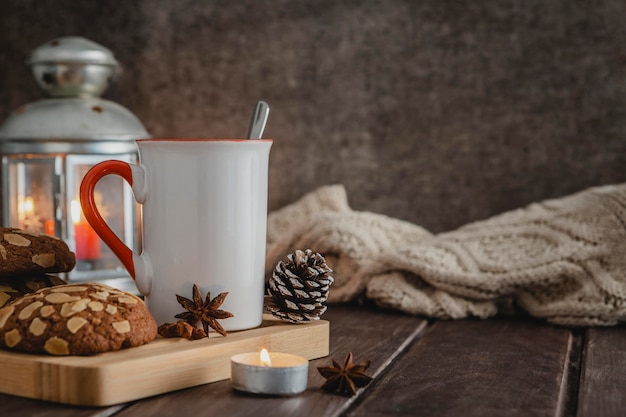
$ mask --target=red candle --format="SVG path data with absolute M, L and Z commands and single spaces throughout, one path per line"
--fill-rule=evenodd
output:
M 48 235 L 53 236 L 55 235 L 54 224 L 54 220 L 48 219 L 50 220 L 46 220 L 44 224 L 45 232 Z
M 99 237 L 91 226 L 86 222 L 81 222 L 74 224 L 75 240 L 75 252 L 77 260 L 89 260 L 98 259 L 100 256 L 100 241 Z
M 75 253 L 77 260 L 92 260 L 100 258 L 100 239 L 95 231 L 82 215 L 78 201 L 71 201 L 71 213 L 74 226 Z

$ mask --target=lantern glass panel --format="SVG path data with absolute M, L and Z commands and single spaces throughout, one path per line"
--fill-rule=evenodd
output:
M 6 171 L 4 188 L 6 187 L 5 211 L 8 215 L 10 227 L 14 227 L 34 232 L 55 235 L 55 197 L 58 193 L 58 178 L 55 174 L 55 166 L 56 158 L 24 158 L 18 157 L 9 159 L 5 158 L 4 166 Z

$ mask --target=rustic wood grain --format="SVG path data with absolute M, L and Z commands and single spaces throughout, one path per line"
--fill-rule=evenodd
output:
M 310 362 L 308 390 L 299 396 L 285 398 L 248 396 L 233 391 L 229 380 L 188 389 L 138 402 L 120 412 L 116 417 L 209 415 L 224 416 L 340 416 L 358 397 L 348 398 L 330 394 L 319 389 L 324 380 L 317 372 L 316 367 L 328 365 L 331 357 L 341 359 L 352 350 L 356 360 L 372 360 L 370 375 L 379 375 L 422 331 L 426 325 L 425 321 L 417 318 L 367 309 L 353 308 L 341 306 L 332 306 L 323 318 L 330 321 L 330 356 Z M 362 395 L 366 390 L 361 390 L 358 394 Z
M 37 417 L 107 417 L 112 416 L 117 412 L 127 405 L 119 405 L 107 407 L 79 407 L 44 401 L 36 400 L 14 396 L 4 394 L 0 394 L 0 416 L 5 417 L 28 417 L 26 416 Z
M 578 405 L 578 417 L 621 417 L 626 415 L 626 331 L 623 327 L 603 329 L 588 329 L 583 360 Z
M 181 390 L 123 405 L 108 407 L 76 407 L 0 394 L 0 415 L 7 417 L 34 415 L 42 417 L 123 417 L 204 415 L 243 416 L 253 415 L 292 416 L 414 416 L 533 416 L 584 417 L 621 416 L 626 408 L 621 388 L 625 386 L 626 334 L 623 328 L 591 329 L 582 337 L 583 331 L 573 331 L 529 321 L 499 319 L 482 321 L 474 320 L 439 322 L 427 329 L 425 321 L 407 316 L 351 306 L 333 306 L 324 318 L 330 320 L 330 356 L 311 361 L 308 390 L 300 396 L 282 398 L 250 396 L 233 391 L 229 380 Z M 373 360 L 368 373 L 376 377 L 371 385 L 360 390 L 356 397 L 348 398 L 322 392 L 319 388 L 324 381 L 315 368 L 330 363 L 330 358 L 342 359 L 351 350 L 357 360 Z M 581 349 L 587 349 L 582 360 Z
M 437 322 L 393 367 L 350 416 L 499 416 L 560 416 L 565 407 L 563 403 L 566 393 L 567 374 L 571 336 L 569 330 L 525 322 L 503 320 Z

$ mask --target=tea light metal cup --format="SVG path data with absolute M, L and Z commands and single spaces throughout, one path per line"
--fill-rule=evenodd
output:
M 307 389 L 309 360 L 301 356 L 284 353 L 273 352 L 269 353 L 264 349 L 260 352 L 238 354 L 231 357 L 231 375 L 232 385 L 235 390 L 254 394 L 284 396 L 296 395 Z

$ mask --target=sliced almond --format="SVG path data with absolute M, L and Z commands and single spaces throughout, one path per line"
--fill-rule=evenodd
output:
M 56 355 L 69 355 L 69 347 L 67 341 L 55 336 L 54 337 L 49 338 L 44 345 L 44 350 L 51 354 Z
M 68 317 L 76 313 L 77 312 L 72 310 L 73 304 L 73 303 L 69 302 L 71 303 L 65 303 L 61 306 L 60 315 L 63 317 Z
M 98 282 L 89 283 L 92 288 L 99 288 L 102 290 L 106 291 L 110 289 L 112 289 L 113 288 Z
M 116 314 L 118 310 L 116 306 L 109 304 L 106 308 L 106 312 L 112 315 Z
M 97 292 L 89 294 L 91 296 L 94 298 L 96 298 L 102 300 L 107 300 L 109 296 L 109 292 L 105 291 L 97 291 Z
M 5 336 L 5 343 L 7 347 L 11 348 L 17 345 L 22 339 L 22 338 L 18 330 L 19 329 L 12 329 L 12 330 L 6 333 Z
M 68 320 L 68 321 L 66 325 L 69 331 L 73 334 L 74 334 L 88 322 L 87 320 L 81 317 L 73 317 Z
M 131 329 L 130 324 L 128 320 L 122 320 L 124 321 L 114 322 L 113 321 L 112 325 L 117 332 L 120 333 L 126 333 L 130 332 Z
M 48 324 L 37 317 L 35 318 L 34 318 L 29 327 L 29 331 L 35 336 L 39 336 L 44 333 L 45 330 Z
M 92 301 L 87 304 L 87 305 L 92 311 L 96 312 L 101 311 L 104 309 L 104 305 L 101 302 L 97 301 Z
M 45 317 L 49 317 L 51 315 L 55 312 L 55 308 L 53 306 L 47 305 L 45 306 L 43 306 L 40 311 L 40 315 L 45 318 Z
M 80 300 L 82 298 L 79 296 L 70 296 L 69 294 L 57 292 L 58 293 L 51 293 L 45 296 L 45 300 L 51 303 L 58 304 Z
M 29 303 L 31 300 L 35 299 L 35 295 L 33 294 L 28 294 L 30 295 L 25 295 L 16 299 L 14 302 L 15 302 L 15 305 L 20 305 L 25 303 Z
M 47 268 L 53 266 L 55 263 L 55 254 L 53 253 L 48 253 L 44 254 L 39 254 L 33 255 L 31 259 L 34 264 L 38 265 L 43 268 Z
M 8 319 L 13 313 L 15 311 L 15 307 L 11 305 L 1 308 L 0 311 L 0 329 L 2 329 L 6 323 Z
M 49 291 L 52 292 L 56 293 L 63 292 L 72 292 L 87 291 L 89 287 L 74 285 L 64 285 L 64 286 L 57 288 L 53 288 Z
M 120 296 L 117 301 L 120 303 L 129 304 L 135 304 L 138 302 L 135 298 L 127 296 Z
M 71 306 L 72 311 L 77 312 L 84 311 L 87 306 L 87 305 L 91 300 L 88 298 L 83 298 L 73 303 L 72 308 Z
M 9 299 L 10 301 L 11 296 L 8 294 L 4 292 L 0 292 L 0 307 L 4 306 Z
M 0 245 L 0 256 L 2 256 L 2 259 L 5 260 L 7 259 L 7 252 L 4 246 Z
M 26 247 L 31 245 L 31 241 L 28 239 L 20 235 L 12 233 L 8 233 L 4 234 L 4 240 L 5 240 L 10 244 L 17 246 Z
M 0 285 L 0 291 L 5 292 L 17 292 L 17 290 L 7 285 Z
M 35 301 L 23 308 L 18 315 L 19 320 L 25 320 L 30 318 L 32 314 L 35 310 L 43 305 L 44 304 L 40 301 Z

